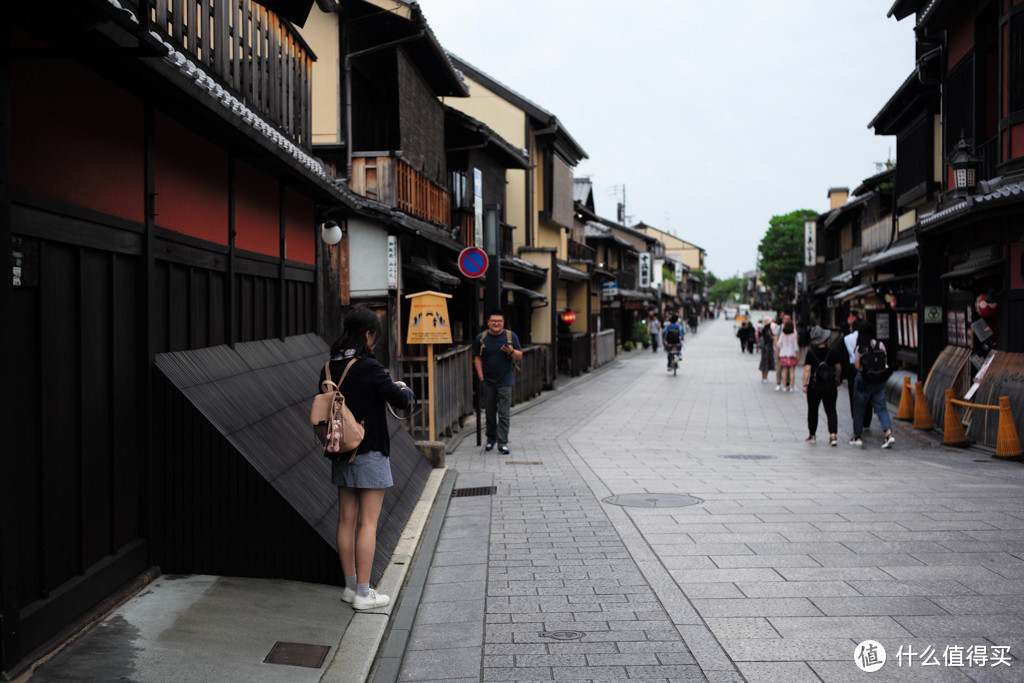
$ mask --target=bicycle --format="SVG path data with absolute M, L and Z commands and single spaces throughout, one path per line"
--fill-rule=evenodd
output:
M 677 373 L 681 354 L 682 344 L 678 343 L 676 344 L 666 344 L 665 346 L 668 358 L 668 367 L 672 372 L 674 377 Z

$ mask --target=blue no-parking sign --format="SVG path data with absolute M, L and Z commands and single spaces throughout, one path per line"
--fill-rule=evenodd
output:
M 481 249 L 477 247 L 468 247 L 459 253 L 458 264 L 461 273 L 467 277 L 472 278 L 477 278 L 482 277 L 486 273 L 488 265 L 488 258 L 485 252 Z

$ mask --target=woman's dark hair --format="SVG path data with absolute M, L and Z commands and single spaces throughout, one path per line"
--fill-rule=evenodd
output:
M 354 349 L 357 357 L 373 357 L 373 351 L 367 344 L 366 335 L 367 331 L 376 338 L 380 338 L 381 326 L 378 316 L 369 308 L 358 306 L 349 310 L 346 314 L 343 321 L 343 331 L 339 339 L 335 341 L 331 348 L 332 357 L 342 354 L 345 349 Z
M 876 340 L 876 332 L 874 326 L 866 321 L 858 321 L 862 323 L 859 328 L 857 342 L 858 348 L 866 349 L 870 347 L 870 342 Z
M 783 333 L 790 334 L 794 332 L 794 326 L 792 321 L 787 321 L 783 326 Z

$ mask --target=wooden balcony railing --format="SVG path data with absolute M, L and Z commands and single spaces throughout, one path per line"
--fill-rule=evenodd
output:
M 349 180 L 350 189 L 357 194 L 367 197 L 421 219 L 448 227 L 452 218 L 450 193 L 443 187 L 426 178 L 403 160 L 385 151 L 353 155 L 351 176 Z
M 510 257 L 515 255 L 513 236 L 513 226 L 502 223 L 500 226 L 500 253 L 502 257 Z
M 997 135 L 992 137 L 978 145 L 975 151 L 975 155 L 981 159 L 977 180 L 979 181 L 992 179 L 997 176 L 996 168 L 1000 161 L 999 156 L 999 139 Z
M 312 63 L 316 58 L 305 42 L 285 21 L 252 0 L 122 0 L 134 13 L 142 26 L 158 33 L 248 106 L 278 128 L 281 134 L 303 148 L 310 149 L 311 121 Z
M 461 208 L 457 207 L 452 209 L 451 214 L 451 220 L 450 224 L 452 228 L 458 228 L 458 240 L 462 245 L 467 247 L 475 245 L 475 215 L 473 210 L 469 208 Z
M 596 260 L 596 249 L 590 247 L 583 243 L 570 239 L 568 242 L 568 258 L 569 262 L 576 261 L 592 262 Z

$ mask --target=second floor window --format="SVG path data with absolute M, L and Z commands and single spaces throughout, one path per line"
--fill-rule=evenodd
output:
M 1007 66 L 1008 70 L 1008 85 L 1007 100 L 1010 114 L 1024 110 L 1024 12 L 1018 12 L 1009 19 Z

